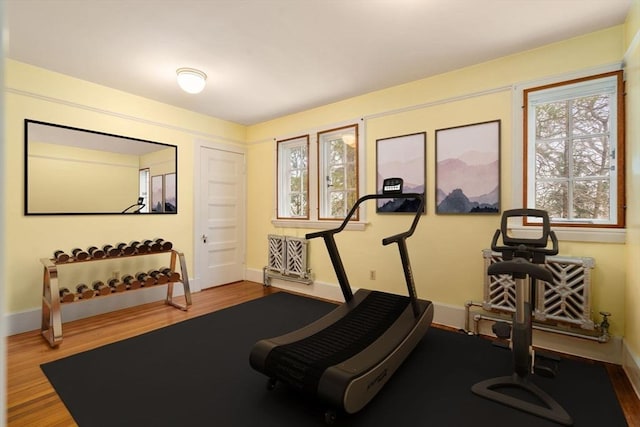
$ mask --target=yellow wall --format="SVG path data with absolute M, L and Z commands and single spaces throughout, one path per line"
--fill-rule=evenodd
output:
M 640 158 L 640 4 L 640 0 L 633 0 L 632 7 L 625 26 L 626 72 L 626 86 L 627 100 L 626 104 L 627 154 L 627 259 L 627 284 L 624 296 L 625 306 L 625 341 L 632 352 L 640 358 L 640 263 L 640 207 Z
M 136 156 L 33 141 L 29 141 L 28 164 L 29 175 L 28 182 L 28 208 L 30 213 L 73 212 L 120 212 L 138 198 L 139 157 Z
M 427 131 L 427 212 L 409 246 L 418 293 L 423 297 L 441 303 L 463 306 L 467 300 L 482 300 L 483 264 L 481 251 L 489 246 L 492 235 L 499 224 L 499 216 L 437 216 L 434 209 L 435 193 L 435 129 L 498 119 L 502 120 L 501 159 L 501 203 L 503 208 L 519 207 L 519 201 L 511 201 L 512 161 L 512 146 L 521 143 L 520 135 L 512 136 L 512 84 L 620 62 L 623 55 L 624 28 L 619 26 L 606 30 L 426 79 L 383 90 L 249 127 L 248 132 L 248 236 L 255 236 L 248 243 L 247 268 L 260 269 L 267 260 L 266 234 L 272 233 L 302 236 L 308 229 L 275 229 L 271 223 L 275 194 L 274 138 L 351 119 L 363 118 L 366 135 L 366 192 L 375 192 L 375 139 Z M 402 274 L 396 249 L 380 246 L 381 237 L 401 228 L 402 216 L 375 215 L 369 209 L 370 232 L 346 231 L 338 242 L 351 283 L 355 286 L 403 292 Z M 593 275 L 593 313 L 603 310 L 613 312 L 611 333 L 622 336 L 624 329 L 624 309 L 626 250 L 623 244 L 561 242 L 561 255 L 595 257 L 596 265 Z M 322 241 L 313 240 L 310 249 L 310 264 L 319 282 L 337 283 Z M 369 281 L 369 270 L 377 270 L 377 280 Z M 424 106 L 415 110 L 407 107 Z M 394 115 L 384 113 L 398 110 Z
M 185 252 L 189 270 L 193 272 L 193 184 L 194 139 L 245 141 L 245 130 L 243 126 L 202 115 L 10 60 L 6 60 L 5 77 L 5 127 L 6 155 L 4 166 L 6 193 L 3 202 L 5 221 L 6 270 L 5 297 L 7 313 L 15 313 L 40 307 L 42 283 L 42 266 L 39 259 L 50 256 L 55 249 L 70 250 L 75 247 L 100 246 L 104 244 L 159 237 L 172 241 L 174 246 Z M 179 211 L 177 215 L 138 215 L 64 216 L 23 216 L 24 137 L 23 124 L 25 118 L 170 144 L 178 146 L 178 189 Z M 64 186 L 56 191 L 72 191 Z M 92 273 L 89 269 L 87 275 L 95 279 Z
M 166 149 L 160 150 L 141 156 L 138 165 L 139 169 L 143 169 L 148 168 L 151 176 L 168 174 L 175 172 L 175 160 L 174 156 L 175 152 L 171 147 Z

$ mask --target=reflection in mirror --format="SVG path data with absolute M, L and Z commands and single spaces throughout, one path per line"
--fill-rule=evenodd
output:
M 115 135 L 26 119 L 25 120 L 25 215 L 81 214 L 173 213 L 177 213 L 176 177 L 177 173 L 177 146 Z

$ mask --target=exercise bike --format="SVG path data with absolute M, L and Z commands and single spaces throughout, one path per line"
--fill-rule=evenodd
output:
M 550 230 L 549 214 L 544 210 L 532 209 L 516 209 L 503 212 L 500 229 L 496 231 L 493 237 L 491 247 L 493 251 L 501 252 L 503 261 L 488 266 L 487 275 L 511 275 L 515 281 L 516 299 L 516 308 L 513 317 L 512 347 L 514 374 L 486 380 L 472 385 L 472 392 L 483 397 L 531 414 L 568 426 L 573 425 L 573 418 L 551 396 L 528 379 L 531 372 L 541 373 L 547 377 L 555 375 L 555 370 L 547 365 L 538 368 L 534 365 L 536 358 L 532 345 L 532 308 L 531 303 L 536 281 L 541 280 L 551 283 L 553 279 L 551 272 L 542 266 L 547 255 L 556 255 L 558 251 L 558 241 L 554 232 Z M 508 220 L 513 217 L 529 217 L 541 219 L 542 236 L 538 238 L 518 238 L 510 236 L 508 232 Z M 499 391 L 517 388 L 535 399 L 527 400 Z M 502 235 L 503 246 L 498 245 L 499 236 Z M 537 400 L 543 404 L 535 404 L 530 400 Z M 550 239 L 552 247 L 547 248 Z

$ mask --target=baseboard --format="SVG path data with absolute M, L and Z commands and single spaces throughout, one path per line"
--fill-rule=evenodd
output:
M 301 283 L 292 281 L 281 280 L 276 277 L 272 277 L 270 280 L 270 284 L 279 288 L 319 298 L 327 299 L 332 301 L 343 302 L 344 300 L 341 290 L 338 285 L 316 281 L 310 284 Z M 263 270 L 247 269 L 245 272 L 245 280 L 254 282 L 263 283 Z M 355 287 L 354 291 L 358 289 Z
M 640 356 L 632 352 L 630 348 L 626 344 L 626 342 L 623 342 L 623 347 L 622 366 L 635 392 L 640 400 Z
M 61 310 L 62 322 L 64 323 L 109 312 L 123 309 L 152 302 L 161 301 L 166 298 L 167 288 L 165 285 L 146 289 L 144 288 L 131 292 L 127 292 L 120 294 L 116 294 L 106 297 L 97 297 L 81 302 L 63 304 Z M 41 329 L 41 308 L 18 312 L 5 315 L 6 325 L 7 325 L 3 332 L 8 336 Z M 174 286 L 174 298 L 180 296 L 184 295 L 184 291 L 180 283 Z
M 591 340 L 535 330 L 533 336 L 534 344 L 538 347 L 563 353 L 621 365 L 622 361 L 622 337 L 611 337 L 608 343 L 599 343 Z M 344 301 L 340 288 L 336 285 L 317 281 L 310 285 L 280 280 L 273 278 L 271 284 L 280 288 L 313 296 L 338 301 Z M 466 312 L 464 307 L 434 302 L 434 323 L 458 329 L 464 329 Z M 246 270 L 246 280 L 262 283 L 262 270 Z M 492 322 L 481 321 L 479 333 L 492 335 L 491 326 Z
M 590 359 L 612 363 L 620 365 L 622 362 L 622 338 L 613 336 L 605 343 L 601 343 L 591 339 L 575 337 L 556 333 L 533 329 L 533 344 L 537 347 L 566 354 L 573 355 Z M 465 329 L 465 320 L 466 312 L 464 308 L 445 304 L 434 303 L 435 307 L 434 322 L 440 324 L 460 329 Z M 495 336 L 491 329 L 493 321 L 480 321 L 478 327 L 478 333 L 493 336 Z
M 540 347 L 569 354 L 622 365 L 631 381 L 637 393 L 640 389 L 640 358 L 632 353 L 626 345 L 623 352 L 623 340 L 619 337 L 612 337 L 608 343 L 599 343 L 589 340 L 541 331 L 534 331 L 534 344 Z M 106 298 L 97 298 L 77 303 L 64 305 L 62 311 L 62 321 L 66 322 L 152 302 L 163 300 L 166 295 L 166 286 L 160 286 L 155 288 L 145 289 Z M 272 278 L 271 281 L 274 286 L 290 291 L 339 302 L 344 301 L 339 285 L 317 281 L 309 285 Z M 7 336 L 40 329 L 41 324 L 41 308 L 5 315 L 6 325 L 5 332 Z M 464 329 L 466 313 L 464 307 L 434 302 L 434 323 L 458 329 Z M 263 279 L 262 270 L 247 269 L 245 273 L 246 280 L 261 283 Z M 480 322 L 480 333 L 491 335 L 490 322 Z M 183 295 L 182 287 L 178 285 L 174 287 L 174 296 Z

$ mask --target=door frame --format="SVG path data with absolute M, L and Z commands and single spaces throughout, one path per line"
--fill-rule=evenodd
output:
M 243 259 L 246 266 L 246 254 L 247 250 L 246 231 L 247 226 L 246 222 L 247 190 L 246 171 L 247 155 L 247 151 L 246 147 L 225 143 L 216 142 L 202 139 L 194 139 L 193 167 L 193 200 L 194 213 L 193 220 L 193 227 L 194 279 L 190 278 L 191 290 L 196 292 L 202 290 L 203 271 L 206 267 L 206 251 L 204 245 L 201 244 L 201 236 L 207 232 L 203 227 L 203 219 L 201 214 L 202 202 L 200 198 L 201 190 L 201 167 L 200 154 L 203 148 L 229 152 L 244 155 L 245 170 L 241 198 L 243 199 L 245 208 L 242 238 L 244 241 L 244 249 Z

